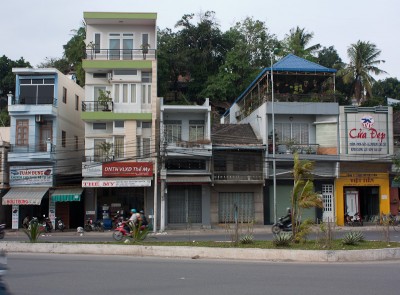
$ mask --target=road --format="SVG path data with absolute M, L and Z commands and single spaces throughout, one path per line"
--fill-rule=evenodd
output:
M 157 294 L 168 295 L 187 294 L 194 295 L 217 294 L 221 295 L 244 294 L 254 295 L 261 294 L 299 295 L 320 294 L 328 295 L 347 294 L 358 294 L 369 295 L 398 293 L 397 279 L 400 268 L 399 262 L 351 263 L 291 263 L 234 261 L 191 259 L 168 259 L 113 256 L 99 256 L 40 254 L 8 254 L 8 272 L 3 279 L 12 293 L 20 295 L 73 294 L 97 295 L 102 294 L 137 294 L 150 295 Z
M 230 241 L 233 231 L 227 231 L 222 229 L 210 230 L 186 230 L 173 230 L 155 234 L 152 233 L 148 236 L 157 241 Z M 54 232 L 42 235 L 39 239 L 42 241 L 57 242 L 110 242 L 114 241 L 112 237 L 112 231 L 107 230 L 104 232 L 85 232 L 82 236 L 73 231 L 67 232 Z M 340 228 L 333 233 L 336 238 L 341 238 L 344 234 L 350 230 L 359 230 L 363 231 L 364 235 L 367 240 L 383 240 L 383 232 L 381 227 L 356 227 L 352 228 Z M 269 226 L 254 229 L 254 238 L 257 240 L 272 240 L 273 236 Z M 21 231 L 13 232 L 8 231 L 4 239 L 6 241 L 27 241 L 28 239 L 26 235 Z M 397 232 L 392 229 L 390 231 L 390 240 L 400 242 L 400 232 Z M 315 238 L 317 234 L 313 234 L 309 238 Z

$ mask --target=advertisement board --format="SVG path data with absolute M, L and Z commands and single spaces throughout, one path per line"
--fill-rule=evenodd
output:
M 32 186 L 36 185 L 43 186 L 52 186 L 53 182 L 53 168 L 50 166 L 10 166 L 10 175 L 9 173 L 10 181 L 10 186 L 25 186 L 27 185 Z
M 103 163 L 102 168 L 102 176 L 105 177 L 152 177 L 153 173 L 153 166 L 152 162 L 111 162 L 109 163 Z

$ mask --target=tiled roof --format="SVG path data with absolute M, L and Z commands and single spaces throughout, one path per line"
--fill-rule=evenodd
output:
M 212 143 L 213 145 L 234 146 L 262 146 L 262 140 L 257 139 L 257 137 L 254 132 L 250 124 L 222 124 L 220 125 L 214 125 L 212 128 L 211 135 Z

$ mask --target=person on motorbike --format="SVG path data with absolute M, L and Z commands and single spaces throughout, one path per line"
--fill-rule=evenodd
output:
M 282 218 L 282 222 L 285 227 L 287 227 L 291 224 L 292 220 L 291 208 L 287 208 L 287 214 Z
M 138 217 L 137 210 L 135 209 L 131 209 L 131 215 L 127 223 L 128 224 L 130 224 L 128 225 L 130 226 L 126 225 L 126 229 L 129 233 L 130 232 L 130 228 L 128 227 L 131 227 L 131 228 L 135 226 L 136 226 L 136 225 L 138 221 Z
M 30 218 L 28 214 L 23 220 L 23 227 L 26 229 L 28 229 L 30 222 Z

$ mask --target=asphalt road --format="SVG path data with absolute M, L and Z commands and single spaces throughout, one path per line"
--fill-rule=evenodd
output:
M 8 271 L 4 277 L 5 282 L 12 294 L 24 295 L 69 294 L 83 294 L 87 295 L 110 294 L 176 295 L 185 294 L 195 295 L 216 294 L 223 295 L 242 294 L 255 295 L 259 294 L 300 295 L 318 294 L 331 295 L 356 293 L 365 295 L 388 294 L 398 294 L 397 282 L 400 266 L 399 262 L 351 263 L 292 263 L 231 261 L 192 259 L 168 259 L 113 256 L 99 256 L 40 254 L 8 254 Z
M 190 230 L 182 229 L 180 230 L 168 230 L 163 233 L 151 233 L 149 237 L 157 241 L 230 241 L 233 233 L 232 229 L 229 231 L 222 229 L 200 230 Z M 59 231 L 41 235 L 39 239 L 42 241 L 57 242 L 110 242 L 114 241 L 112 237 L 112 231 L 107 230 L 104 232 L 85 232 L 82 236 L 74 231 L 60 232 Z M 339 228 L 334 231 L 334 238 L 341 238 L 347 232 L 351 230 L 358 230 L 363 231 L 364 235 L 367 240 L 384 240 L 384 235 L 381 227 L 371 226 L 373 227 L 353 227 L 355 228 L 343 227 Z M 253 234 L 255 240 L 272 240 L 273 236 L 270 225 L 268 226 L 255 228 Z M 28 239 L 22 230 L 20 231 L 8 231 L 5 236 L 4 241 L 27 241 Z M 390 237 L 391 241 L 396 241 L 400 242 L 400 231 L 395 231 L 391 228 L 390 233 Z M 310 235 L 310 239 L 315 238 L 319 233 L 314 233 Z M 246 229 L 241 232 L 246 234 Z

